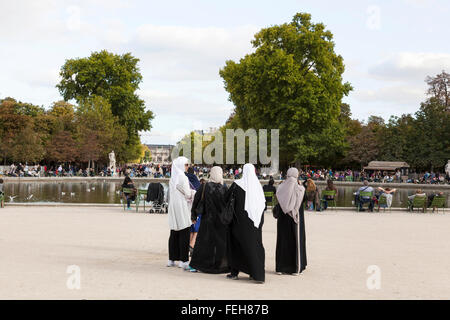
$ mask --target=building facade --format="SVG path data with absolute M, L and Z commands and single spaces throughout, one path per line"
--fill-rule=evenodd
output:
M 174 145 L 156 144 L 147 144 L 146 146 L 148 147 L 151 153 L 151 162 L 155 164 L 165 165 L 166 164 L 170 164 L 171 162 L 171 154 L 172 150 L 174 147 Z

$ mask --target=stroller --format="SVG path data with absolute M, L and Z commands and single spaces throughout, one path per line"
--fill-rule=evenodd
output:
M 168 213 L 168 205 L 166 201 L 165 203 L 164 189 L 163 185 L 160 183 L 150 183 L 148 187 L 146 199 L 147 202 L 150 202 L 150 208 L 149 213 Z

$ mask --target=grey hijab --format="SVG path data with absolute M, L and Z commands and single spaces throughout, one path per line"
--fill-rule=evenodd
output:
M 303 186 L 298 184 L 298 177 L 299 173 L 296 168 L 290 168 L 287 172 L 286 180 L 281 183 L 276 192 L 277 199 L 283 212 L 288 215 L 292 217 L 295 223 L 299 223 L 299 210 L 304 196 L 305 190 Z

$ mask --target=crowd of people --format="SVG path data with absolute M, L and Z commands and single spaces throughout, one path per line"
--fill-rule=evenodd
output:
M 31 166 L 20 164 L 16 165 L 13 163 L 3 175 L 14 177 L 89 177 L 100 176 L 105 177 L 129 175 L 130 177 L 159 178 L 170 178 L 171 174 L 171 164 L 130 164 L 115 168 L 115 172 L 110 168 L 106 166 L 99 168 L 84 168 L 80 166 L 71 164 L 39 165 L 41 164 Z M 450 184 L 450 175 L 443 173 L 426 171 L 425 173 L 409 173 L 407 180 L 402 176 L 399 169 L 395 172 L 379 171 L 352 170 L 312 169 L 299 170 L 299 177 L 305 180 L 310 179 L 313 181 L 325 181 L 329 180 L 334 181 L 362 182 L 363 181 L 385 183 L 399 183 L 404 182 L 418 184 Z M 242 168 L 237 166 L 232 166 L 222 165 L 224 179 L 239 179 L 242 175 Z M 212 167 L 211 165 L 192 165 L 193 174 L 200 178 L 208 176 Z M 256 175 L 258 179 L 267 180 L 269 176 L 264 168 L 256 168 Z M 275 178 L 283 180 L 286 173 L 281 171 Z

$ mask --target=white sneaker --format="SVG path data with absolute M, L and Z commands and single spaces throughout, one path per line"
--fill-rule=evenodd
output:
M 180 261 L 179 260 L 178 267 L 180 268 L 184 268 L 184 262 Z
M 175 262 L 171 260 L 168 260 L 167 267 L 171 267 L 175 266 Z

